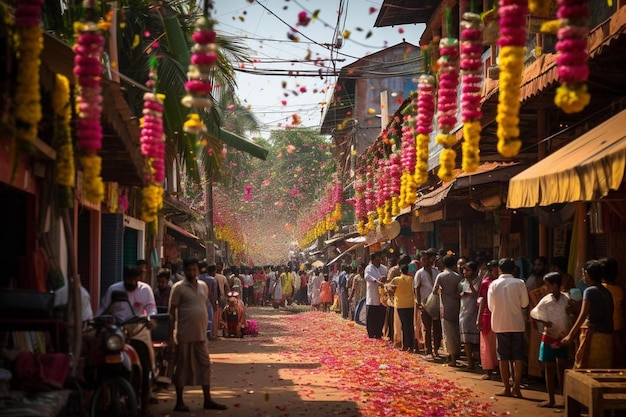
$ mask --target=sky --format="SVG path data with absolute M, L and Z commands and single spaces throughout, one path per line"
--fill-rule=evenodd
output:
M 233 63 L 238 69 L 251 72 L 237 72 L 238 96 L 241 102 L 249 107 L 261 123 L 261 136 L 268 137 L 271 131 L 289 126 L 320 127 L 323 109 L 331 97 L 337 72 L 343 67 L 367 55 L 404 41 L 417 45 L 425 25 L 405 25 L 393 27 L 375 28 L 374 24 L 383 0 L 215 0 L 212 15 L 217 20 L 216 31 L 221 34 L 240 38 L 249 49 L 252 63 Z M 342 48 L 331 51 L 323 44 L 332 45 L 335 32 L 344 37 Z M 299 22 L 300 12 L 305 12 L 306 18 Z M 299 76 L 289 75 L 295 72 L 301 71 Z M 338 14 L 341 4 L 344 13 Z M 301 76 L 306 72 L 313 76 Z

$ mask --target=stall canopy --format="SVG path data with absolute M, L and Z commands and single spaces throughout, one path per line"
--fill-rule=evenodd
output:
M 358 242 L 353 245 L 345 251 L 327 263 L 326 266 L 330 266 L 332 265 L 342 258 L 348 253 L 357 249 L 365 246 L 365 242 Z
M 506 207 L 512 208 L 546 206 L 557 203 L 594 200 L 606 196 L 609 191 L 618 189 L 623 181 L 626 159 L 626 110 L 624 110 L 514 177 L 510 180 Z
M 182 239 L 187 241 L 198 245 L 204 247 L 203 243 L 200 240 L 200 238 L 192 234 L 186 230 L 175 224 L 165 220 L 165 224 L 169 232 L 172 233 L 176 237 L 182 238 Z

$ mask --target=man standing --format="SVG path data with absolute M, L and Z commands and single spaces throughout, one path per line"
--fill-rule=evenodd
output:
M 387 272 L 387 268 L 381 264 L 382 260 L 382 252 L 375 252 L 370 255 L 370 263 L 365 269 L 364 276 L 366 283 L 366 326 L 369 338 L 382 338 L 383 332 L 383 327 L 385 319 L 385 306 L 381 305 L 379 287 L 383 286 L 386 279 Z
M 350 266 L 346 264 L 343 266 L 343 270 L 339 276 L 338 281 L 338 287 L 340 300 L 341 312 L 343 318 L 348 320 L 349 314 L 348 291 L 348 276 L 350 272 Z
M 497 354 L 502 381 L 504 382 L 504 391 L 495 395 L 522 397 L 521 391 L 522 365 L 524 350 L 525 314 L 524 310 L 529 304 L 528 294 L 525 283 L 520 279 L 515 278 L 512 274 L 515 268 L 515 261 L 511 258 L 501 258 L 498 264 L 501 275 L 489 287 L 487 294 L 488 307 L 491 311 L 491 326 L 496 335 Z M 510 363 L 513 363 L 514 375 L 513 388 L 510 384 Z
M 170 271 L 166 269 L 160 269 L 157 274 L 157 287 L 154 291 L 154 296 L 157 309 L 167 310 L 169 304 L 169 300 L 171 289 L 169 282 L 170 278 Z
M 189 407 L 185 405 L 183 398 L 184 385 L 202 385 L 204 400 L 203 409 L 225 410 L 227 407 L 212 400 L 210 392 L 210 362 L 206 339 L 206 331 L 208 319 L 207 307 L 208 293 L 208 288 L 204 282 L 198 280 L 199 271 L 197 259 L 190 258 L 185 260 L 183 264 L 185 276 L 185 280 L 176 283 L 172 288 L 170 299 L 170 344 L 174 349 L 174 372 L 172 380 L 176 390 L 176 403 L 174 411 L 190 412 Z
M 433 293 L 440 293 L 443 312 L 441 317 L 444 339 L 446 350 L 450 356 L 449 366 L 454 367 L 458 366 L 456 362 L 461 350 L 459 319 L 460 307 L 460 296 L 459 285 L 462 279 L 460 275 L 455 271 L 456 265 L 456 260 L 454 255 L 445 255 L 443 259 L 444 271 L 438 274 L 435 280 Z
M 425 335 L 425 343 L 426 355 L 433 358 L 438 356 L 438 352 L 441 344 L 442 336 L 442 332 L 441 321 L 439 317 L 433 317 L 428 314 L 423 307 L 423 305 L 428 297 L 433 291 L 434 281 L 440 271 L 432 266 L 436 254 L 424 250 L 420 252 L 420 262 L 422 266 L 415 274 L 413 284 L 417 307 L 421 313 L 421 320 L 424 327 Z
M 199 261 L 199 274 L 198 279 L 202 281 L 207 285 L 208 291 L 207 307 L 208 317 L 208 324 L 206 332 L 207 339 L 213 339 L 213 327 L 215 323 L 219 323 L 219 318 L 215 321 L 215 307 L 217 300 L 217 288 L 218 288 L 216 279 L 208 273 L 208 263 L 205 261 Z

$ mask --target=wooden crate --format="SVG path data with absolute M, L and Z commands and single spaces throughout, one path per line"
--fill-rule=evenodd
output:
M 565 390 L 564 395 L 566 411 L 566 416 L 571 417 L 576 416 L 580 416 L 581 405 L 587 406 L 589 413 L 589 417 L 604 417 L 604 410 L 626 410 L 626 370 L 588 369 L 577 369 L 575 370 L 566 370 L 565 377 Z

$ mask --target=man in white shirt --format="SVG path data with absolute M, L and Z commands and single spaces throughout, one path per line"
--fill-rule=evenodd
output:
M 112 284 L 107 290 L 98 309 L 98 316 L 106 311 L 118 320 L 123 322 L 135 316 L 147 315 L 149 316 L 157 314 L 157 310 L 153 290 L 147 283 L 140 281 L 142 272 L 139 266 L 125 266 L 123 281 Z M 148 403 L 150 396 L 150 374 L 155 365 L 150 330 L 144 327 L 137 332 L 132 331 L 131 345 L 137 352 L 142 364 L 142 381 L 141 400 L 142 410 L 147 410 Z M 111 296 L 114 291 L 127 292 L 129 303 L 117 302 L 111 305 Z M 151 326 L 155 327 L 157 323 L 153 321 Z
M 382 252 L 375 252 L 370 255 L 370 263 L 365 269 L 364 276 L 366 283 L 366 326 L 369 338 L 382 338 L 386 310 L 385 306 L 381 305 L 379 289 L 385 282 L 387 273 L 387 268 L 381 264 L 382 260 Z
M 433 266 L 434 260 L 436 254 L 424 250 L 420 252 L 420 262 L 422 266 L 415 274 L 413 284 L 416 302 L 416 307 L 421 311 L 421 319 L 425 332 L 425 344 L 426 354 L 429 358 L 434 357 L 438 357 L 442 338 L 442 327 L 440 317 L 432 317 L 423 309 L 423 304 L 432 292 L 435 279 L 440 272 L 438 269 Z
M 529 301 L 528 294 L 525 283 L 520 279 L 515 278 L 512 274 L 515 268 L 515 261 L 511 258 L 501 258 L 498 264 L 501 274 L 489 287 L 487 294 L 488 307 L 491 311 L 491 327 L 496 334 L 497 348 L 497 356 L 502 379 L 504 383 L 504 391 L 495 395 L 522 397 L 521 391 L 522 365 L 524 354 L 524 335 L 526 323 L 526 316 L 524 309 L 528 307 Z M 514 369 L 514 375 L 513 388 L 510 384 L 510 366 L 512 362 Z

